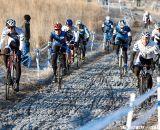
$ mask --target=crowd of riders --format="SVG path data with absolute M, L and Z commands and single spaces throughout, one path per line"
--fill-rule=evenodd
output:
M 132 36 L 131 29 L 127 23 L 124 19 L 119 20 L 116 25 L 111 19 L 110 16 L 106 16 L 106 17 L 101 27 L 103 32 L 103 45 L 109 40 L 115 50 L 116 58 L 116 64 L 119 60 L 119 51 L 121 46 L 122 48 L 123 60 L 125 73 L 127 73 L 129 66 L 133 72 L 137 77 L 139 81 L 139 74 L 141 70 L 142 66 L 146 64 L 150 66 L 147 69 L 154 68 L 156 62 L 159 58 L 160 52 L 160 22 L 155 24 L 155 28 L 152 32 L 152 35 L 148 32 L 143 32 L 141 37 L 133 46 L 130 62 L 130 65 L 128 65 L 128 55 L 127 53 L 128 49 L 132 47 L 131 45 L 132 41 Z M 77 20 L 74 25 L 72 19 L 67 19 L 64 25 L 58 22 L 53 25 L 53 30 L 50 34 L 48 42 L 48 61 L 50 62 L 53 69 L 53 75 L 54 73 L 53 81 L 56 82 L 57 78 L 57 58 L 60 52 L 63 54 L 64 76 L 67 72 L 66 58 L 68 58 L 69 64 L 71 64 L 75 61 L 72 59 L 74 50 L 78 48 L 81 43 L 82 54 L 82 58 L 81 56 L 82 61 L 85 61 L 86 55 L 86 47 L 88 40 L 89 42 L 90 34 L 89 29 L 84 24 L 81 20 Z M 16 71 L 16 82 L 17 86 L 14 91 L 19 91 L 19 84 L 21 73 L 21 63 L 27 66 L 30 68 L 32 62 L 30 52 L 30 19 L 31 19 L 30 15 L 24 15 L 24 22 L 21 28 L 16 27 L 16 21 L 12 19 L 6 20 L 6 25 L 2 33 L 0 43 L 0 53 L 3 44 L 6 37 L 8 37 L 8 42 L 4 50 L 4 54 L 8 54 L 14 50 L 17 56 Z M 145 29 L 147 24 L 152 22 L 151 15 L 146 11 L 143 17 L 144 25 Z M 4 55 L 4 63 L 7 68 L 7 61 L 8 55 Z M 13 81 L 8 78 L 10 85 Z M 138 55 L 135 61 L 134 58 L 137 53 Z
M 119 20 L 117 24 L 113 23 L 113 22 L 110 18 L 110 16 L 107 16 L 102 25 L 103 37 L 103 43 L 106 43 L 107 40 L 111 40 L 111 44 L 114 45 L 116 56 L 116 63 L 120 62 L 119 61 L 119 52 L 120 46 L 122 46 L 123 60 L 124 64 L 123 65 L 125 73 L 127 73 L 129 67 L 131 69 L 134 74 L 137 78 L 137 86 L 139 86 L 140 74 L 141 69 L 142 71 L 143 66 L 147 66 L 147 70 L 152 69 L 152 71 L 154 71 L 156 64 L 158 68 L 158 71 L 160 71 L 160 65 L 159 61 L 160 55 L 160 21 L 156 23 L 155 23 L 153 32 L 149 32 L 149 28 L 146 27 L 150 25 L 151 25 L 152 19 L 151 14 L 147 11 L 146 11 L 143 16 L 143 24 L 144 24 L 140 39 L 134 43 L 133 44 L 132 42 L 132 38 L 131 29 L 125 20 Z M 153 84 L 152 78 L 150 74 L 147 78 L 148 82 L 148 87 L 151 88 Z M 131 50 L 130 64 L 128 65 L 127 60 L 128 62 L 128 56 L 127 51 L 129 47 Z M 131 44 L 131 42 L 132 43 L 132 47 Z

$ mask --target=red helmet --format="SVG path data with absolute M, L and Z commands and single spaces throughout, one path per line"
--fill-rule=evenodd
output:
M 62 26 L 61 23 L 56 23 L 54 26 L 54 30 L 61 30 Z

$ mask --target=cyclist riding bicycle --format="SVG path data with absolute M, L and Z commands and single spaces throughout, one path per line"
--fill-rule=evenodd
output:
M 87 27 L 83 24 L 81 20 L 77 20 L 76 23 L 76 30 L 77 28 L 76 33 L 75 42 L 79 44 L 81 42 L 83 47 L 82 48 L 82 60 L 85 60 L 86 46 L 87 42 L 89 41 L 90 33 Z
M 142 35 L 141 39 L 137 41 L 134 45 L 132 55 L 131 53 L 130 67 L 133 72 L 137 78 L 138 81 L 137 86 L 139 86 L 139 82 L 140 80 L 139 75 L 143 65 L 147 65 L 148 66 L 147 69 L 149 70 L 150 68 L 154 69 L 155 68 L 154 63 L 154 62 L 158 57 L 160 55 L 160 51 L 156 43 L 155 43 L 151 40 L 150 39 L 150 33 L 148 32 L 143 32 Z M 153 77 L 149 76 L 147 78 L 149 85 L 148 83 L 149 88 L 151 88 L 153 83 L 152 82 L 152 78 Z M 136 53 L 138 54 L 137 58 L 134 64 L 134 60 Z
M 6 26 L 3 30 L 1 37 L 0 44 L 0 53 L 3 46 L 3 44 L 6 38 L 8 38 L 8 40 L 7 45 L 6 45 L 4 50 L 4 54 L 10 54 L 14 49 L 17 57 L 16 68 L 16 86 L 15 91 L 19 92 L 19 83 L 21 75 L 21 51 L 22 47 L 24 44 L 24 33 L 21 28 L 16 27 L 16 21 L 12 19 L 8 19 L 6 22 Z M 9 57 L 8 55 L 4 55 L 4 60 L 5 66 L 7 69 L 7 61 Z M 13 80 L 12 82 L 11 79 L 8 79 L 10 84 L 12 84 Z
M 106 43 L 107 41 L 112 39 L 113 31 L 113 23 L 111 19 L 110 21 L 110 16 L 106 16 L 106 19 L 104 21 L 102 25 L 103 37 L 103 42 Z
M 123 66 L 125 70 L 126 73 L 127 71 L 128 66 L 127 63 L 128 58 L 127 54 L 127 50 L 131 43 L 132 36 L 131 34 L 131 30 L 129 26 L 127 26 L 125 21 L 124 20 L 120 20 L 114 30 L 113 35 L 113 39 L 115 39 L 115 45 L 117 60 L 118 63 L 119 59 L 119 51 L 121 46 L 122 46 L 123 56 L 124 66 Z
M 54 26 L 54 31 L 51 32 L 48 44 L 48 47 L 51 53 L 52 63 L 53 70 L 54 74 L 53 81 L 56 81 L 56 76 L 57 74 L 56 75 L 57 67 L 57 62 L 58 52 L 63 53 L 70 53 L 70 51 L 66 43 L 66 33 L 60 29 L 62 29 L 62 27 L 61 23 L 56 23 Z M 65 57 L 64 55 L 63 61 L 64 69 L 64 73 L 66 73 L 66 61 L 65 59 L 64 61 Z
M 146 26 L 149 25 L 150 25 L 152 20 L 152 18 L 149 12 L 147 11 L 146 11 L 143 16 L 144 28 L 148 27 Z
M 160 49 L 160 22 L 155 24 L 155 28 L 152 32 L 152 37 L 151 35 L 153 42 L 154 40 L 155 44 L 156 42 L 159 47 Z
M 66 24 L 62 27 L 62 31 L 65 31 L 66 33 L 66 42 L 70 49 L 73 50 L 74 50 L 74 47 L 76 47 L 75 42 L 75 38 L 76 32 L 75 31 L 76 29 L 73 25 L 73 21 L 71 19 L 67 19 L 66 22 Z M 71 59 L 71 55 L 69 55 L 69 59 L 70 63 L 72 62 Z

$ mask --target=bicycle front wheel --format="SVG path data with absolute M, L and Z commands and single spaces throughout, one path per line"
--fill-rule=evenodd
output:
M 11 74 L 10 69 L 7 69 L 6 79 L 5 88 L 5 99 L 8 100 L 9 98 L 9 90 L 11 82 Z
M 60 62 L 57 67 L 57 77 L 58 85 L 58 89 L 61 89 L 62 75 L 62 66 Z

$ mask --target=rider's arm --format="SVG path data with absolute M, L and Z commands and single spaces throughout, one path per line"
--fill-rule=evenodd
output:
M 1 37 L 0 44 L 0 51 L 2 47 L 5 39 L 8 33 L 9 33 L 7 28 L 6 26 L 3 30 Z
M 104 31 L 104 25 L 105 27 L 104 22 L 101 27 L 102 31 L 103 33 Z
M 79 38 L 79 34 L 77 30 L 75 31 L 74 32 L 75 41 L 73 42 L 77 43 Z
M 150 14 L 149 17 L 150 22 L 152 22 L 152 18 Z
M 19 38 L 20 42 L 20 45 L 19 50 L 22 50 L 23 46 L 25 42 L 25 36 L 23 30 L 20 28 L 16 27 L 16 32 L 18 33 L 20 40 Z
M 131 46 L 132 38 L 132 36 L 130 27 L 128 27 L 128 40 L 129 46 Z
M 86 26 L 84 27 L 85 33 L 85 40 L 89 40 L 90 34 L 90 33 L 87 27 Z
M 143 22 L 146 22 L 146 15 L 144 13 L 143 18 Z

